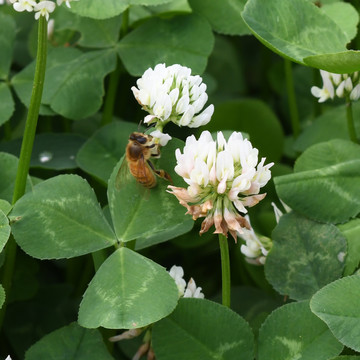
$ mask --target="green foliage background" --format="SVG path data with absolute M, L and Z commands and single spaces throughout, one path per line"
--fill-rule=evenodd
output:
M 142 337 L 113 344 L 107 339 L 125 329 L 152 326 L 152 346 L 158 360 L 196 359 L 321 360 L 358 359 L 360 350 L 360 279 L 358 272 L 360 257 L 360 146 L 348 138 L 345 105 L 339 100 L 319 105 L 310 93 L 311 85 L 320 85 L 318 69 L 341 73 L 360 71 L 359 38 L 357 32 L 359 5 L 356 1 L 324 0 L 315 2 L 308 0 L 140 0 L 81 0 L 58 8 L 50 17 L 55 20 L 54 34 L 50 35 L 45 84 L 26 193 L 14 206 L 10 205 L 35 67 L 37 25 L 31 13 L 16 13 L 8 4 L 0 7 L 0 268 L 6 256 L 4 249 L 11 233 L 19 247 L 11 292 L 9 298 L 0 284 L 0 308 L 9 301 L 0 338 L 0 358 L 11 354 L 12 359 L 73 359 L 130 359 L 141 344 Z M 121 190 L 115 187 L 115 179 L 121 166 L 129 134 L 137 130 L 144 115 L 130 89 L 146 69 L 159 63 L 180 64 L 201 75 L 208 87 L 209 103 L 215 104 L 215 112 L 210 124 L 194 131 L 240 131 L 246 133 L 263 158 L 275 162 L 272 172 L 273 180 L 266 186 L 267 198 L 249 212 L 255 232 L 272 238 L 273 245 L 264 267 L 247 264 L 240 252 L 241 239 L 236 243 L 229 239 L 232 281 L 232 309 L 220 305 L 221 279 L 217 237 L 210 233 L 199 236 L 200 222 L 195 222 L 166 190 L 167 184 L 161 178 L 156 189 L 144 191 L 131 178 Z M 170 125 L 166 130 L 174 138 L 163 150 L 156 166 L 169 172 L 177 186 L 184 185 L 174 171 L 176 149 L 182 147 L 191 130 Z M 176 286 L 166 271 L 174 264 L 183 266 L 186 281 L 193 277 L 207 299 L 178 299 Z M 301 133 L 296 137 L 291 125 L 284 61 L 291 61 Z M 283 209 L 279 198 L 293 210 L 276 222 L 271 203 Z M 354 103 L 355 130 L 360 134 L 360 106 Z

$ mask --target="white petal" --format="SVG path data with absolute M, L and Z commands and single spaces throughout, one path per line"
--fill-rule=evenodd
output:
M 166 144 L 173 138 L 169 135 L 161 132 L 162 131 L 156 130 L 148 134 L 150 135 L 157 140 L 155 142 L 160 144 L 162 146 L 166 146 Z
M 153 115 L 147 115 L 144 119 L 144 123 L 149 124 L 157 120 L 157 117 Z
M 21 12 L 25 11 L 25 6 L 21 3 L 17 2 L 13 4 L 14 11 L 15 10 L 19 12 Z
M 188 95 L 185 95 L 181 97 L 177 103 L 176 107 L 176 111 L 178 114 L 182 114 L 186 111 L 189 106 L 190 100 Z
M 187 109 L 181 118 L 178 122 L 178 123 L 180 126 L 184 126 L 188 125 L 191 121 L 194 115 L 194 110 L 192 106 L 190 104 Z
M 315 97 L 319 98 L 321 97 L 321 93 L 322 89 L 320 89 L 320 88 L 316 86 L 312 86 L 311 89 L 311 94 Z
M 194 110 L 195 108 L 195 113 L 197 113 L 201 111 L 208 99 L 208 95 L 206 93 L 202 93 L 198 99 L 193 102 Z
M 354 88 L 350 94 L 350 100 L 353 101 L 357 101 L 360 97 L 360 84 L 357 84 Z
M 342 97 L 344 96 L 345 82 L 346 81 L 342 81 L 338 87 L 337 87 L 336 91 L 336 95 L 341 98 Z
M 196 128 L 200 126 L 206 125 L 211 119 L 211 117 L 214 111 L 214 107 L 213 105 L 209 105 L 203 112 L 193 118 L 191 122 L 190 122 L 188 126 L 192 128 Z
M 174 88 L 169 94 L 172 104 L 173 105 L 175 105 L 178 99 L 179 95 L 179 90 L 178 88 Z
M 226 145 L 226 141 L 224 136 L 222 132 L 220 131 L 218 132 L 217 133 L 217 147 L 218 151 L 222 151 L 225 147 Z
M 346 91 L 351 92 L 353 88 L 353 86 L 351 78 L 350 77 L 346 79 L 345 82 L 345 87 Z

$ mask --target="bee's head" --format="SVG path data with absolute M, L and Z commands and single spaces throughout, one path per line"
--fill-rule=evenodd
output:
M 142 133 L 137 132 L 133 132 L 130 136 L 129 139 L 137 142 L 143 145 L 152 140 L 151 137 Z

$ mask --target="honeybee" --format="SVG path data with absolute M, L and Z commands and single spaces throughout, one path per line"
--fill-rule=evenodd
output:
M 134 132 L 130 135 L 126 150 L 124 162 L 127 163 L 129 171 L 136 181 L 146 188 L 152 188 L 156 186 L 157 182 L 156 175 L 172 183 L 172 179 L 168 173 L 161 169 L 156 169 L 150 160 L 152 158 L 160 158 L 160 145 L 155 143 L 153 137 L 139 132 Z M 120 178 L 119 174 L 123 171 L 121 165 L 116 181 L 118 189 L 119 187 L 119 182 Z

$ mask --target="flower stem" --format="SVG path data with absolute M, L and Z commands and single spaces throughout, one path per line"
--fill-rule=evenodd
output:
M 114 107 L 118 85 L 121 72 L 122 68 L 122 65 L 118 59 L 117 61 L 116 69 L 110 74 L 108 86 L 104 103 L 103 114 L 101 124 L 103 126 L 111 123 L 113 117 Z M 120 32 L 120 40 L 126 35 L 128 31 L 129 13 L 129 8 L 123 12 L 122 18 L 122 22 Z
M 119 62 L 117 59 L 117 65 L 115 70 L 110 74 L 109 79 L 103 111 L 101 123 L 101 127 L 102 126 L 106 125 L 112 122 L 115 101 L 121 70 L 120 72 L 121 67 Z
M 15 183 L 15 187 L 13 197 L 13 205 L 25 192 L 26 182 L 28 173 L 37 124 L 38 117 L 41 101 L 45 75 L 47 48 L 47 22 L 44 16 L 39 17 L 38 32 L 38 42 L 36 64 L 34 79 L 30 104 L 27 117 L 21 149 L 17 174 Z
M 17 200 L 23 196 L 25 192 L 26 184 L 30 163 L 31 156 L 35 135 L 42 94 L 45 75 L 47 50 L 47 22 L 45 17 L 41 16 L 38 25 L 38 37 L 37 54 L 35 72 L 30 104 L 27 117 L 21 149 L 14 190 L 12 204 L 15 204 Z M 17 247 L 14 238 L 11 236 L 5 249 L 6 255 L 1 280 L 6 293 L 6 298 L 9 298 L 13 274 L 15 266 L 16 253 Z M 0 328 L 1 328 L 6 310 L 7 300 L 0 311 Z
M 92 253 L 92 257 L 94 266 L 95 272 L 99 269 L 102 264 L 107 258 L 106 250 L 105 249 L 101 249 L 101 250 L 96 251 Z
M 223 235 L 219 233 L 219 241 L 221 258 L 222 278 L 222 304 L 225 306 L 230 307 L 231 300 L 230 289 L 231 285 L 230 274 L 230 262 L 229 253 L 228 242 L 227 238 Z
M 350 140 L 354 142 L 354 143 L 358 143 L 354 123 L 352 108 L 352 101 L 347 96 L 346 103 L 346 109 L 347 123 Z
M 318 98 L 314 97 L 313 98 L 313 115 L 315 118 L 321 115 L 322 113 L 322 108 L 320 103 L 318 102 Z M 314 68 L 312 69 L 313 75 L 313 84 L 318 84 L 320 81 L 320 74 L 318 69 Z
M 286 59 L 284 59 L 285 70 L 286 86 L 287 90 L 288 100 L 290 115 L 292 130 L 294 138 L 297 138 L 300 132 L 300 127 L 298 110 L 295 93 L 293 76 L 292 69 L 292 64 L 290 60 Z
M 4 138 L 6 141 L 10 141 L 11 140 L 12 132 L 10 122 L 10 120 L 8 120 L 4 125 Z

